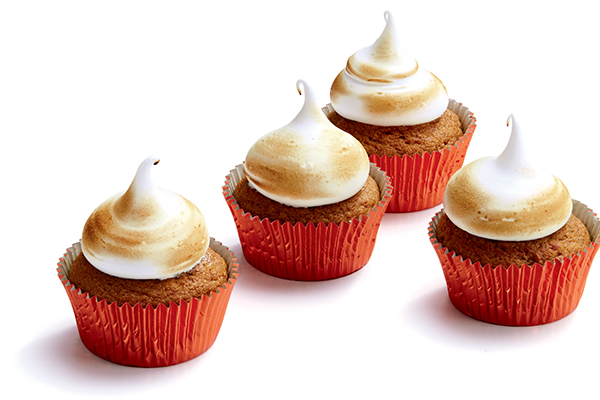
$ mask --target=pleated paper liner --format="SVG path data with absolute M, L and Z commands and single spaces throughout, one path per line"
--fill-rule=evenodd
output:
M 571 257 L 540 264 L 518 266 L 512 265 L 508 268 L 501 266 L 493 267 L 489 264 L 482 267 L 480 262 L 472 263 L 444 247 L 436 240 L 436 232 L 439 219 L 444 211 L 438 212 L 429 224 L 429 237 L 441 263 L 447 286 L 449 297 L 454 307 L 464 314 L 479 320 L 495 324 L 517 326 L 529 326 L 549 323 L 563 318 L 576 309 L 583 294 L 588 274 L 594 257 L 600 247 L 600 222 L 594 212 L 578 201 L 573 200 L 573 214 L 582 221 L 590 233 L 591 243 L 586 249 Z
M 442 203 L 444 190 L 449 179 L 456 171 L 462 167 L 467 150 L 476 127 L 476 119 L 470 109 L 451 99 L 447 107 L 459 117 L 464 134 L 450 149 L 445 149 L 431 153 L 400 156 L 383 156 L 373 155 L 369 157 L 371 161 L 389 174 L 393 188 L 393 192 L 387 211 L 391 213 L 404 212 L 411 212 L 433 207 Z M 322 111 L 327 115 L 335 110 L 329 103 Z
M 379 226 L 388 204 L 392 189 L 386 174 L 371 163 L 370 174 L 379 186 L 381 199 L 377 206 L 366 215 L 348 222 L 313 225 L 298 223 L 293 225 L 289 222 L 272 221 L 251 215 L 240 208 L 234 197 L 235 186 L 244 176 L 242 163 L 228 174 L 223 189 L 223 194 L 233 216 L 239 236 L 242 249 L 247 262 L 260 271 L 278 277 L 293 280 L 313 281 L 337 278 L 353 273 L 367 264 L 373 251 Z
M 229 299 L 237 278 L 239 264 L 231 251 L 220 243 L 211 238 L 210 247 L 224 258 L 228 266 L 229 279 L 218 290 L 200 298 L 193 298 L 189 303 L 182 300 L 180 306 L 173 302 L 168 306 L 161 304 L 157 307 L 125 304 L 119 307 L 116 302 L 108 304 L 106 300 L 99 300 L 76 288 L 68 279 L 69 271 L 74 260 L 81 251 L 80 242 L 74 244 L 60 260 L 57 269 L 59 277 L 70 299 L 80 337 L 86 348 L 99 357 L 118 364 L 141 367 L 159 367 L 177 364 L 195 358 L 210 348 L 215 341 L 224 318 Z

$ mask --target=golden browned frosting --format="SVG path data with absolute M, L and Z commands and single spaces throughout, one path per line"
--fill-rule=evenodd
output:
M 358 51 L 349 58 L 345 69 L 341 71 L 333 82 L 330 93 L 332 105 L 336 112 L 348 119 L 373 125 L 384 126 L 414 125 L 428 122 L 440 117 L 447 107 L 449 99 L 445 86 L 437 77 L 419 66 L 416 60 L 404 51 L 398 40 L 393 17 L 390 12 L 385 12 L 386 26 L 383 32 L 374 44 Z
M 524 152 L 520 129 L 512 115 L 508 118 L 512 123 L 512 136 L 506 148 L 498 157 L 488 157 L 477 160 L 461 168 L 448 182 L 444 195 L 444 209 L 451 221 L 460 228 L 476 236 L 490 239 L 512 241 L 534 240 L 549 235 L 561 228 L 570 217 L 572 210 L 572 202 L 569 192 L 562 182 L 549 172 L 531 163 Z
M 280 203 L 295 207 L 310 207 L 340 202 L 356 194 L 365 185 L 370 169 L 368 157 L 363 147 L 355 138 L 331 124 L 314 98 L 313 92 L 305 82 L 298 81 L 298 89 L 301 93 L 300 85 L 304 87 L 305 101 L 304 106 L 294 120 L 287 125 L 263 136 L 248 151 L 244 166 L 244 172 L 251 186 L 265 196 Z
M 163 279 L 175 276 L 192 268 L 197 264 L 208 248 L 209 242 L 208 232 L 203 215 L 191 202 L 179 195 L 164 189 L 156 187 L 150 176 L 150 168 L 160 160 L 155 157 L 149 157 L 141 164 L 131 185 L 127 191 L 118 194 L 103 202 L 90 216 L 85 224 L 82 236 L 82 249 L 86 258 L 95 267 L 105 273 L 123 278 L 138 279 Z

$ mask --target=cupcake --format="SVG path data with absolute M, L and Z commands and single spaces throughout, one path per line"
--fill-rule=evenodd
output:
M 384 172 L 370 163 L 364 149 L 355 138 L 331 125 L 315 100 L 312 89 L 301 80 L 297 82 L 297 90 L 306 97 L 301 112 L 287 125 L 264 135 L 248 151 L 244 164 L 239 165 L 227 176 L 223 193 L 235 221 L 245 258 L 253 267 L 270 275 L 293 280 L 321 280 L 341 277 L 362 268 L 368 261 L 373 250 L 378 229 L 392 189 Z
M 330 93 L 331 101 L 323 110 L 334 125 L 351 134 L 365 147 L 371 161 L 387 172 L 390 177 L 394 189 L 387 212 L 410 212 L 432 207 L 442 202 L 444 189 L 449 178 L 462 166 L 467 149 L 476 126 L 473 114 L 460 103 L 449 99 L 446 88 L 437 77 L 420 66 L 400 45 L 393 18 L 390 12 L 385 12 L 386 28 L 374 44 L 358 51 L 349 58 L 345 69 L 340 72 L 333 82 Z
M 150 174 L 152 166 L 158 164 L 159 158 L 150 157 L 142 162 L 128 190 L 117 194 L 102 203 L 89 217 L 84 227 L 81 240 L 73 245 L 59 262 L 58 275 L 71 301 L 80 337 L 85 346 L 93 353 L 102 358 L 120 364 L 143 367 L 157 367 L 180 363 L 200 355 L 214 343 L 224 317 L 229 298 L 237 277 L 237 260 L 227 248 L 209 236 L 204 216 L 191 202 L 176 193 L 155 186 Z
M 582 295 L 591 263 L 599 247 L 600 222 L 593 212 L 578 201 L 572 200 L 566 187 L 558 178 L 529 161 L 523 147 L 521 131 L 514 117 L 509 116 L 512 132 L 507 147 L 499 156 L 479 159 L 461 168 L 449 181 L 444 194 L 444 209 L 435 216 L 429 226 L 429 237 L 441 262 L 451 302 L 462 313 L 483 321 L 505 325 L 537 325 L 551 322 L 567 316 L 576 308 Z

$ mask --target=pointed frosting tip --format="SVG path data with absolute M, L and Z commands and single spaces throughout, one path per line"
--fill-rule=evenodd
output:
M 309 103 L 307 104 L 313 103 L 318 106 L 314 92 L 311 86 L 305 81 L 301 79 L 297 81 L 296 86 L 297 90 L 299 94 L 304 96 L 305 98 L 305 104 Z
M 388 10 L 387 9 L 384 13 L 384 20 L 387 22 L 393 22 L 393 18 L 391 12 Z
M 299 94 L 300 95 L 304 95 L 305 99 L 305 101 L 304 99 L 305 105 L 308 101 L 308 92 L 310 92 L 310 88 L 304 80 L 301 79 L 296 82 L 296 88 Z
M 144 159 L 140 165 L 140 169 L 143 166 L 151 167 L 152 165 L 156 165 L 160 162 L 160 158 L 158 156 L 154 155 L 151 155 Z
M 146 163 L 156 166 L 154 165 L 158 165 L 160 161 L 160 159 L 159 157 L 155 155 L 152 155 L 148 157 L 142 162 L 142 164 L 146 164 Z
M 299 94 L 304 96 L 304 102 L 302 107 L 294 119 L 288 124 L 288 128 L 299 130 L 297 128 L 293 128 L 297 125 L 301 125 L 310 123 L 317 124 L 323 124 L 323 122 L 329 123 L 328 119 L 321 110 L 321 107 L 317 101 L 315 94 L 311 86 L 304 80 L 301 79 L 296 82 L 296 88 Z M 313 133 L 316 130 L 312 129 Z M 304 131 L 310 131 L 305 129 Z
M 395 25 L 395 21 L 391 12 L 389 11 L 385 11 L 384 14 L 384 19 L 386 23 L 386 26 L 384 30 L 384 34 L 387 31 L 391 31 L 395 33 L 395 29 L 396 29 Z
M 296 84 L 297 92 L 298 90 L 299 95 L 302 95 L 303 91 L 302 93 L 303 86 L 305 85 L 305 82 L 302 80 L 298 80 Z
M 160 158 L 154 155 L 145 158 L 139 166 L 131 184 L 127 192 L 135 191 L 133 192 L 140 192 L 138 191 L 146 192 L 154 190 L 156 187 L 151 175 L 152 166 L 156 165 L 160 162 Z
M 518 117 L 517 119 L 515 115 L 515 113 L 511 113 L 507 118 L 507 127 L 510 127 L 510 135 L 513 136 L 513 135 L 521 137 L 521 128 Z
M 527 148 L 525 139 L 522 133 L 521 127 L 514 113 L 511 113 L 507 118 L 507 126 L 510 130 L 510 134 L 509 139 L 505 148 L 497 158 L 498 163 L 505 163 L 507 167 L 511 166 L 523 170 L 531 168 L 531 162 L 527 154 Z

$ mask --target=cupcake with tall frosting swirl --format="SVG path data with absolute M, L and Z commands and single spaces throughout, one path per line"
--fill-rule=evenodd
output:
M 349 57 L 346 66 L 333 81 L 330 93 L 331 103 L 323 110 L 334 125 L 351 134 L 363 144 L 371 160 L 390 174 L 395 191 L 387 212 L 403 212 L 414 211 L 434 206 L 442 202 L 443 190 L 449 178 L 462 164 L 469 143 L 475 128 L 475 119 L 468 109 L 461 104 L 449 99 L 447 91 L 441 80 L 423 67 L 404 50 L 400 42 L 392 14 L 388 11 L 384 14 L 386 26 L 377 40 L 370 46 L 361 49 Z
M 204 217 L 195 205 L 180 195 L 156 186 L 151 177 L 151 168 L 159 162 L 158 157 L 150 156 L 142 162 L 129 188 L 109 198 L 94 210 L 85 224 L 80 242 L 73 245 L 59 264 L 59 275 L 72 303 L 81 339 L 88 349 L 98 356 L 117 363 L 138 366 L 165 366 L 185 361 L 202 353 L 213 343 L 218 332 L 237 273 L 237 263 L 231 252 L 209 236 Z M 183 337 L 177 333 L 194 325 L 194 333 Z M 206 309 L 202 316 L 193 310 L 204 302 Z M 136 345 L 122 346 L 125 341 Z M 132 310 L 143 315 L 140 319 Z
M 301 79 L 297 84 L 298 91 L 305 96 L 304 105 L 296 117 L 287 125 L 268 133 L 259 139 L 248 151 L 244 165 L 244 170 L 249 186 L 267 198 L 282 205 L 297 208 L 302 212 L 311 207 L 325 206 L 342 202 L 351 198 L 364 188 L 368 192 L 373 192 L 374 196 L 368 195 L 367 208 L 371 210 L 379 201 L 379 192 L 374 181 L 369 176 L 370 165 L 367 154 L 359 142 L 350 135 L 332 125 L 321 111 L 317 103 L 312 89 Z M 242 196 L 237 195 L 238 201 L 243 206 L 252 206 L 244 202 Z M 313 219 L 302 222 L 320 222 Z
M 292 279 L 311 280 L 327 279 L 348 274 L 362 267 L 370 256 L 381 217 L 386 208 L 391 189 L 384 173 L 370 163 L 364 148 L 355 138 L 331 124 L 318 105 L 313 91 L 307 83 L 301 80 L 297 82 L 297 91 L 304 96 L 304 104 L 297 116 L 288 124 L 260 137 L 249 150 L 244 163 L 237 166 L 227 178 L 224 194 L 236 222 L 246 260 L 256 268 L 275 276 Z M 349 249 L 348 226 L 360 239 L 358 249 Z
M 444 196 L 444 208 L 430 223 L 430 238 L 442 263 L 451 301 L 463 313 L 485 321 L 508 325 L 535 325 L 550 322 L 568 315 L 577 305 L 583 291 L 587 274 L 598 245 L 600 222 L 584 205 L 572 199 L 564 183 L 548 171 L 531 162 L 525 150 L 521 128 L 515 116 L 510 115 L 507 123 L 511 128 L 511 137 L 504 151 L 498 156 L 479 159 L 461 168 L 448 182 Z

